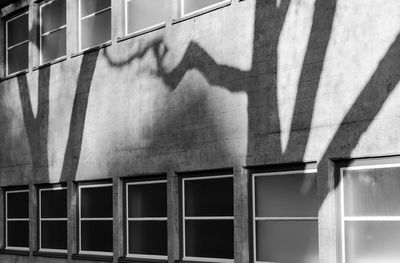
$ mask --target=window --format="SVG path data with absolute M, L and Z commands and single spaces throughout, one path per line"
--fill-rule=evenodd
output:
M 397 246 L 400 241 L 400 164 L 393 164 L 342 167 L 340 170 L 341 227 L 342 235 L 341 241 L 342 257 L 342 262 L 400 262 L 400 251 Z
M 113 249 L 113 227 L 112 184 L 101 184 L 97 185 L 83 185 L 79 186 L 79 201 L 80 206 L 79 213 L 79 253 L 83 254 L 112 255 Z
M 111 38 L 111 0 L 79 0 L 79 15 L 80 19 L 79 26 L 80 31 L 79 46 L 80 50 L 84 50 L 91 47 L 96 46 L 105 42 L 109 41 Z
M 302 170 L 297 171 L 274 172 L 258 174 L 254 174 L 252 182 L 253 196 L 253 234 L 254 254 L 255 262 L 274 262 L 297 263 L 318 263 L 318 223 L 317 219 L 319 204 L 317 199 L 316 170 Z
M 127 248 L 127 256 L 130 257 L 144 258 L 167 259 L 167 188 L 166 181 L 132 182 L 126 184 L 126 226 Z
M 195 13 L 205 11 L 230 3 L 230 0 L 201 0 L 203 1 L 195 0 L 180 0 L 180 7 L 181 17 L 187 16 Z
M 183 207 L 183 260 L 200 260 L 216 262 L 233 262 L 233 252 L 234 240 L 233 235 L 234 231 L 233 222 L 233 175 L 221 175 L 223 176 L 198 177 L 182 178 Z
M 125 35 L 128 35 L 137 32 L 163 25 L 166 17 L 166 8 L 167 0 L 125 0 Z
M 21 250 L 29 250 L 29 190 L 16 190 L 14 191 L 6 191 L 6 214 L 5 218 L 6 228 L 6 249 Z
M 47 188 L 39 189 L 39 251 L 58 252 L 67 253 L 67 224 L 68 220 L 67 215 L 67 191 L 65 187 L 60 187 L 56 188 Z
M 52 60 L 62 57 L 66 55 L 66 0 L 53 0 L 40 5 L 40 39 L 41 63 L 45 63 Z
M 21 14 L 6 21 L 6 75 L 12 74 L 26 69 L 28 68 L 28 56 L 29 38 L 28 15 L 28 11 Z

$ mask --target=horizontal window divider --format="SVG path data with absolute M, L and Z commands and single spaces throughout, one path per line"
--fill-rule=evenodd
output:
M 311 220 L 310 221 L 314 220 L 318 220 L 318 217 L 255 217 L 255 220 L 262 221 L 294 221 L 298 220 L 305 221 Z
M 48 191 L 64 190 L 67 190 L 67 187 L 59 186 L 57 187 L 53 187 L 55 188 L 51 187 L 43 188 L 39 189 L 39 192 Z
M 27 40 L 26 40 L 17 44 L 11 45 L 13 46 L 9 46 L 8 45 L 7 50 L 9 50 L 16 47 L 26 43 L 29 43 L 29 39 Z
M 400 221 L 400 216 L 351 216 L 349 217 L 343 217 L 344 221 Z
M 5 249 L 8 250 L 16 250 L 25 251 L 29 251 L 29 247 L 18 247 L 10 246 L 6 246 Z
M 27 189 L 23 190 L 14 190 L 6 191 L 6 194 L 14 193 L 18 193 L 29 192 L 29 190 Z
M 154 184 L 163 183 L 167 183 L 167 181 L 165 180 L 156 180 L 154 181 L 149 181 L 133 182 L 128 182 L 127 185 L 141 185 Z
M 340 169 L 341 171 L 346 170 L 352 171 L 357 170 L 373 169 L 382 168 L 393 168 L 400 167 L 400 163 L 387 163 L 385 164 L 379 164 L 363 165 L 347 167 L 341 167 Z
M 225 175 L 209 176 L 192 177 L 189 177 L 183 178 L 183 181 L 187 181 L 200 180 L 210 180 L 214 179 L 229 178 L 233 178 L 233 175 L 231 174 L 229 175 Z
M 168 256 L 166 255 L 158 255 L 140 254 L 129 254 L 129 252 L 126 256 L 127 258 L 136 259 L 134 258 L 139 259 L 144 260 L 142 259 L 155 260 L 163 260 L 163 261 L 168 259 Z
M 114 186 L 110 183 L 105 183 L 107 184 L 99 184 L 89 185 L 91 184 L 85 185 L 80 185 L 79 188 L 94 188 L 107 187 Z
M 81 221 L 112 221 L 113 219 L 113 217 L 108 218 L 108 217 L 106 218 L 80 218 Z
M 41 253 L 52 254 L 52 255 L 55 254 L 60 254 L 65 255 L 67 254 L 67 250 L 59 249 L 54 249 L 40 248 L 38 252 L 37 250 L 36 253 L 37 255 L 37 252 Z
M 62 26 L 52 30 L 46 32 L 41 34 L 41 37 L 49 35 L 53 33 L 62 29 L 66 28 L 66 24 Z
M 223 216 L 207 217 L 204 216 L 200 217 L 189 217 L 185 216 L 184 219 L 185 220 L 233 220 L 234 218 L 234 216 Z
M 110 262 L 114 261 L 113 260 L 112 252 L 98 252 L 92 251 L 94 252 L 88 251 L 82 251 L 78 253 L 80 254 L 73 254 L 72 257 L 73 260 L 85 260 L 96 261 L 100 261 L 104 262 L 105 261 Z M 108 254 L 103 254 L 103 253 L 107 253 Z
M 92 255 L 107 256 L 112 256 L 113 254 L 113 252 L 109 252 L 97 251 L 90 251 L 83 250 L 79 251 L 79 254 L 86 255 Z
M 121 38 L 120 38 L 116 41 L 121 41 L 128 38 L 137 36 L 162 28 L 166 26 L 166 21 L 159 23 L 136 31 L 128 33 L 126 28 L 125 36 Z
M 92 13 L 88 15 L 87 15 L 84 17 L 80 18 L 80 22 L 81 21 L 85 19 L 89 18 L 102 13 L 106 11 L 111 9 L 111 6 L 110 6 L 108 7 L 107 7 L 101 10 L 94 13 Z
M 29 221 L 29 218 L 6 218 L 6 221 Z
M 40 221 L 66 221 L 69 219 L 67 218 L 40 218 Z
M 190 12 L 186 14 L 183 14 L 183 8 L 180 12 L 180 17 L 172 20 L 172 24 L 180 23 L 181 22 L 195 17 L 198 16 L 211 12 L 217 9 L 218 9 L 231 5 L 231 2 L 234 0 L 225 0 L 227 1 L 222 1 L 206 7 Z
M 127 218 L 128 221 L 167 221 L 167 217 L 144 217 L 142 218 Z
M 305 170 L 284 171 L 270 172 L 260 173 L 256 173 L 255 172 L 254 177 L 265 176 L 285 175 L 302 174 L 308 174 L 317 173 L 317 169 L 307 169 Z
M 185 257 L 187 256 L 183 257 L 183 261 L 200 261 L 205 262 L 203 261 L 214 262 L 219 262 L 223 263 L 234 262 L 234 260 L 232 259 L 220 258 L 216 258 L 198 257 Z

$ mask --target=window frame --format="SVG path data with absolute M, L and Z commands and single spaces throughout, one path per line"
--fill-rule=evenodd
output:
M 66 221 L 68 227 L 68 210 L 67 213 L 67 217 L 65 218 L 47 218 L 43 219 L 41 215 L 42 211 L 41 206 L 42 195 L 41 195 L 43 191 L 51 191 L 64 190 L 68 191 L 66 186 L 58 186 L 56 187 L 52 187 L 40 188 L 39 191 L 39 222 L 38 220 L 39 225 L 38 230 L 39 228 L 39 252 L 50 252 L 63 253 L 67 253 L 68 251 L 68 242 L 67 245 L 67 249 L 56 249 L 42 248 L 42 236 L 41 225 L 42 221 Z
M 95 47 L 100 46 L 107 43 L 111 41 L 112 37 L 112 31 L 111 34 L 111 39 L 101 43 L 82 49 L 82 27 L 81 25 L 83 20 L 100 14 L 105 12 L 109 10 L 111 11 L 111 18 L 110 23 L 112 23 L 112 0 L 110 2 L 110 6 L 89 14 L 83 17 L 82 18 L 81 9 L 81 1 L 84 1 L 82 0 L 78 0 L 78 46 L 79 52 L 89 50 Z M 111 32 L 112 30 L 112 24 L 111 26 Z
M 40 19 L 39 28 L 40 28 L 39 33 L 39 40 L 40 44 L 39 53 L 39 64 L 41 65 L 49 63 L 66 57 L 68 55 L 66 54 L 61 56 L 50 60 L 45 62 L 43 62 L 43 43 L 42 38 L 65 28 L 66 30 L 66 43 L 67 41 L 67 9 L 65 10 L 66 14 L 66 23 L 62 26 L 59 27 L 43 33 L 42 14 L 42 8 L 58 0 L 50 0 L 48 1 L 42 2 L 39 7 L 39 21 Z M 67 1 L 69 0 L 64 0 Z
M 400 163 L 384 163 L 382 164 L 372 164 L 368 165 L 362 164 L 351 164 L 347 166 L 343 166 L 339 168 L 339 189 L 340 207 L 339 211 L 340 229 L 340 236 L 339 240 L 340 244 L 339 246 L 340 254 L 340 259 L 342 263 L 346 263 L 346 256 L 345 227 L 345 222 L 372 222 L 383 221 L 400 222 L 400 216 L 344 216 L 344 204 L 345 206 L 344 197 L 344 171 L 352 171 L 361 170 L 374 169 L 395 168 L 400 167 Z
M 128 10 L 128 2 L 134 0 L 124 0 L 124 14 L 125 18 L 124 25 L 124 33 L 125 37 L 133 36 L 136 35 L 154 30 L 165 26 L 166 24 L 166 19 L 164 16 L 164 21 L 138 30 L 132 32 L 128 32 L 128 15 L 129 17 Z M 166 1 L 168 0 L 164 0 Z
M 19 247 L 9 246 L 8 243 L 8 222 L 11 221 L 24 221 L 24 222 L 28 221 L 28 225 L 30 219 L 28 214 L 28 218 L 13 218 L 9 219 L 8 216 L 8 194 L 11 193 L 22 193 L 27 192 L 28 194 L 28 204 L 29 202 L 29 189 L 24 189 L 20 190 L 7 190 L 5 193 L 5 249 L 14 250 L 25 251 L 29 251 L 30 249 L 30 247 Z M 28 234 L 28 240 L 29 238 L 29 232 Z
M 234 179 L 233 174 L 223 175 L 199 176 L 187 177 L 183 177 L 182 180 L 182 239 L 182 260 L 187 261 L 209 262 L 224 263 L 230 263 L 234 262 L 234 258 L 230 259 L 226 258 L 218 258 L 198 257 L 186 256 L 186 231 L 185 226 L 186 220 L 208 220 L 212 221 L 217 220 L 230 220 L 234 221 L 234 210 L 232 216 L 185 216 L 185 181 L 206 180 L 218 179 L 225 178 L 230 178 Z M 232 202 L 234 203 L 234 198 L 232 198 Z M 234 231 L 234 229 L 231 230 Z
M 15 44 L 10 47 L 8 45 L 8 23 L 22 16 L 27 15 L 28 15 L 28 22 L 29 20 L 29 10 L 26 10 L 10 18 L 5 20 L 5 50 L 6 72 L 6 76 L 11 76 L 25 71 L 29 69 L 29 41 L 30 43 L 29 34 L 28 32 L 28 39 L 19 43 Z M 10 49 L 14 48 L 21 45 L 25 44 L 28 43 L 28 64 L 26 68 L 17 71 L 10 74 L 9 71 L 9 56 L 8 54 Z
M 256 194 L 255 181 L 256 177 L 274 176 L 291 175 L 317 174 L 317 169 L 311 168 L 306 168 L 304 169 L 298 169 L 288 170 L 269 172 L 258 172 L 252 174 L 252 192 L 251 190 L 252 196 L 252 219 L 251 224 L 252 222 L 253 250 L 253 262 L 258 263 L 269 263 L 271 262 L 257 260 L 257 234 L 256 225 L 257 221 L 317 221 L 318 224 L 318 216 L 314 217 L 309 216 L 305 217 L 297 217 L 293 216 L 287 217 L 260 217 L 256 216 Z
M 218 2 L 213 4 L 190 12 L 185 14 L 184 9 L 185 4 L 185 0 L 179 0 L 179 18 L 186 18 L 194 16 L 198 14 L 200 14 L 208 12 L 212 10 L 217 9 L 224 6 L 231 4 L 232 0 L 221 0 Z
M 125 186 L 125 220 L 126 247 L 126 257 L 149 259 L 151 259 L 167 260 L 169 255 L 162 255 L 140 254 L 130 254 L 129 251 L 129 229 L 128 225 L 130 221 L 168 221 L 168 217 L 134 217 L 130 218 L 129 215 L 128 211 L 129 207 L 129 194 L 128 189 L 130 185 L 134 185 L 157 184 L 165 184 L 167 188 L 167 180 L 154 180 L 150 181 L 141 181 L 127 182 Z
M 82 218 L 81 215 L 82 206 L 81 203 L 82 198 L 81 192 L 82 188 L 95 188 L 106 187 L 110 187 L 114 188 L 112 183 L 104 183 L 102 184 L 83 184 L 78 186 L 79 205 L 78 210 L 78 230 L 79 228 L 78 235 L 78 253 L 82 255 L 91 255 L 108 256 L 112 256 L 113 252 L 100 251 L 96 251 L 82 250 L 82 244 L 81 240 L 82 236 L 81 229 L 82 231 L 82 221 L 114 221 L 114 217 L 108 218 L 110 217 L 98 218 Z

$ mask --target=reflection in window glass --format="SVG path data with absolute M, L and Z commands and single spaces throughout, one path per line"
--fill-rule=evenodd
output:
M 6 230 L 6 249 L 29 250 L 29 190 L 17 190 L 15 191 L 7 191 L 6 194 L 5 206 L 6 212 L 5 218 Z
M 166 13 L 166 6 L 167 0 L 126 0 L 126 5 L 127 25 L 126 34 L 130 34 L 162 23 L 165 21 Z
M 11 74 L 28 68 L 28 49 L 29 37 L 28 16 L 28 12 L 26 12 L 11 19 L 6 21 L 6 38 L 7 36 L 6 45 L 6 75 Z
M 80 253 L 89 253 L 105 255 L 112 255 L 113 247 L 113 222 L 112 203 L 113 197 L 111 184 L 100 184 L 98 185 L 79 185 L 79 249 Z
M 39 217 L 39 230 L 40 234 L 39 239 L 40 247 L 40 251 L 67 252 L 67 220 L 68 222 L 67 213 L 67 190 L 63 186 L 58 188 L 44 188 L 39 190 L 39 200 L 40 204 Z
M 96 46 L 103 43 L 108 42 L 111 38 L 111 1 L 95 0 L 80 0 L 81 7 L 80 10 L 80 48 L 81 50 Z
M 225 2 L 229 2 L 229 0 L 228 1 L 224 0 L 200 0 L 202 1 L 196 0 L 180 0 L 181 2 L 181 9 L 182 15 L 186 15 L 190 13 L 195 12 L 202 9 Z
M 229 260 L 233 260 L 233 176 L 229 175 L 221 176 L 198 177 L 182 178 L 183 196 L 183 219 L 184 259 L 190 260 L 203 259 L 218 262 Z
M 341 195 L 343 207 L 342 208 L 342 239 L 344 251 L 342 251 L 342 261 L 347 263 L 356 262 L 400 262 L 400 253 L 396 245 L 400 240 L 400 207 L 399 203 L 400 197 L 399 191 L 400 183 L 400 164 L 386 164 L 362 167 L 360 166 L 341 168 Z
M 143 258 L 163 259 L 167 259 L 167 185 L 164 179 L 159 181 L 132 182 L 126 184 L 126 204 L 127 216 L 126 220 L 127 232 L 127 252 L 128 256 Z
M 256 261 L 263 262 L 308 263 L 318 263 L 318 246 L 317 219 L 319 204 L 317 195 L 316 176 L 315 170 L 301 170 L 299 171 L 288 171 L 259 174 L 253 175 L 253 198 L 254 202 L 253 207 L 253 227 L 255 242 L 254 246 Z
M 41 64 L 61 57 L 66 55 L 66 0 L 54 0 L 49 2 L 42 4 L 40 8 L 41 20 L 41 27 L 40 31 L 41 37 Z

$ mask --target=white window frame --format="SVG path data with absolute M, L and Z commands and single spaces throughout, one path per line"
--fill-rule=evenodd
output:
M 128 214 L 129 208 L 128 201 L 129 203 L 128 195 L 129 197 L 128 189 L 130 185 L 134 185 L 155 184 L 165 184 L 168 182 L 165 180 L 155 180 L 157 181 L 152 181 L 132 182 L 126 183 L 126 193 L 125 191 L 126 199 L 126 236 L 127 248 L 126 255 L 127 257 L 131 257 L 149 259 L 156 259 L 167 260 L 167 255 L 162 255 L 140 254 L 130 254 L 128 244 L 129 246 L 129 222 L 132 221 L 167 221 L 167 217 L 129 217 L 129 212 Z
M 28 39 L 19 43 L 15 44 L 10 47 L 8 45 L 8 23 L 22 16 L 27 15 L 29 20 L 29 12 L 27 11 L 24 12 L 18 15 L 7 20 L 6 19 L 5 34 L 5 42 L 6 50 L 5 54 L 6 68 L 6 74 L 7 76 L 17 74 L 26 70 L 29 68 L 29 63 L 26 68 L 9 74 L 9 65 L 8 54 L 9 50 L 20 45 L 28 43 L 28 46 L 29 44 L 29 36 L 28 34 Z M 29 46 L 28 47 L 28 57 L 29 55 Z
M 342 263 L 346 263 L 346 255 L 345 232 L 345 222 L 363 222 L 386 221 L 395 221 L 400 222 L 400 216 L 344 216 L 344 204 L 345 206 L 344 197 L 344 171 L 364 170 L 371 169 L 376 169 L 393 168 L 400 167 L 400 163 L 389 163 L 387 164 L 365 165 L 357 165 L 346 167 L 340 167 L 340 185 L 339 183 L 340 190 L 340 214 L 341 236 L 340 240 L 341 244 L 341 259 Z
M 128 15 L 129 17 L 128 10 L 128 2 L 133 1 L 131 0 L 124 0 L 125 17 L 125 21 L 124 25 L 125 27 L 125 31 L 124 29 L 125 36 L 128 36 L 140 34 L 146 32 L 162 27 L 166 25 L 165 19 L 164 17 L 164 21 L 138 30 L 129 33 L 128 30 Z M 168 0 L 163 0 L 166 1 Z
M 254 262 L 259 263 L 273 263 L 275 262 L 261 261 L 257 260 L 257 246 L 256 239 L 257 241 L 256 222 L 259 221 L 318 221 L 318 217 L 309 217 L 311 216 L 303 217 L 293 217 L 295 216 L 287 217 L 260 217 L 256 216 L 256 194 L 255 181 L 256 177 L 274 176 L 295 175 L 313 174 L 317 173 L 317 169 L 303 169 L 301 170 L 280 171 L 278 172 L 256 173 L 252 176 L 252 215 L 253 221 L 252 219 L 253 231 L 253 248 Z
M 100 14 L 109 10 L 111 10 L 112 6 L 112 0 L 110 2 L 110 6 L 95 12 L 89 14 L 84 17 L 81 17 L 81 1 L 85 1 L 83 0 L 79 0 L 78 3 L 78 17 L 79 15 L 78 30 L 79 50 L 82 51 L 84 51 L 111 41 L 111 39 L 105 42 L 101 43 L 97 45 L 91 46 L 84 49 L 82 49 L 81 37 L 82 33 L 81 27 L 82 21 L 86 19 Z M 111 19 L 110 23 L 112 23 L 112 11 L 111 14 Z M 69 1 L 71 0 L 67 0 L 65 1 Z M 112 31 L 112 26 L 111 29 Z
M 16 190 L 6 191 L 5 194 L 5 229 L 6 238 L 5 241 L 5 249 L 14 250 L 16 250 L 29 251 L 29 247 L 20 247 L 8 246 L 8 222 L 11 221 L 28 221 L 28 225 L 29 223 L 29 217 L 27 218 L 8 218 L 8 194 L 13 193 L 23 193 L 27 192 L 28 194 L 28 203 L 29 201 L 29 190 L 27 189 L 25 190 Z
M 59 27 L 46 32 L 43 32 L 42 17 L 42 8 L 54 2 L 55 1 L 60 1 L 58 0 L 49 0 L 51 1 L 44 2 L 44 3 L 40 5 L 40 12 L 39 10 L 40 16 L 40 64 L 43 64 L 43 46 L 42 41 L 43 37 L 50 35 L 53 33 L 54 33 L 67 27 L 67 23 Z M 54 59 L 50 60 L 44 63 L 48 63 L 50 62 L 67 56 L 65 55 L 67 54 L 63 55 Z M 64 11 L 67 12 L 67 10 Z M 69 0 L 64 0 L 67 1 Z
M 202 261 L 224 263 L 230 263 L 234 262 L 234 259 L 226 258 L 216 258 L 200 257 L 196 257 L 186 256 L 186 231 L 185 227 L 186 223 L 186 220 L 213 220 L 211 221 L 220 220 L 234 220 L 234 216 L 195 216 L 189 217 L 185 215 L 185 181 L 204 180 L 209 180 L 225 178 L 233 178 L 233 175 L 217 175 L 215 176 L 210 176 L 188 177 L 182 178 L 182 215 L 183 221 L 182 219 L 183 239 L 183 260 L 192 261 Z M 234 202 L 234 200 L 231 201 Z
M 112 256 L 113 252 L 96 251 L 82 250 L 82 244 L 81 240 L 82 234 L 81 235 L 82 224 L 81 226 L 82 221 L 113 221 L 113 217 L 109 218 L 110 217 L 102 218 L 82 218 L 81 215 L 82 206 L 81 203 L 82 197 L 81 192 L 82 188 L 95 188 L 106 187 L 110 187 L 114 186 L 110 183 L 106 184 L 102 184 L 86 185 L 79 185 L 79 207 L 78 211 L 79 231 L 79 254 L 94 255 L 108 256 Z
M 184 18 L 193 16 L 194 15 L 210 11 L 230 4 L 231 2 L 231 0 L 222 0 L 217 3 L 207 6 L 191 12 L 185 14 L 184 11 L 185 4 L 185 0 L 180 0 L 180 9 L 179 14 L 180 12 L 180 18 Z
M 42 209 L 41 204 L 42 196 L 42 192 L 47 191 L 67 190 L 67 187 L 56 187 L 52 188 L 43 188 L 39 189 L 39 251 L 42 252 L 50 252 L 67 253 L 67 249 L 58 249 L 42 248 L 42 234 L 41 223 L 44 221 L 64 221 L 68 223 L 68 218 L 42 218 Z

